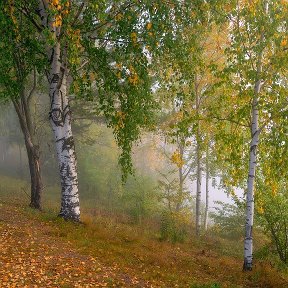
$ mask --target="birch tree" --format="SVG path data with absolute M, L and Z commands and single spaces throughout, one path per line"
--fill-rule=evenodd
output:
M 205 169 L 205 206 L 204 223 L 204 228 L 206 232 L 208 228 L 208 221 L 209 203 L 209 187 L 210 173 L 211 175 L 210 169 L 210 165 L 209 160 L 210 162 L 209 151 L 209 140 L 207 145 L 206 152 Z
M 167 74 L 163 76 L 174 96 L 171 101 L 178 103 L 178 109 L 182 114 L 182 119 L 179 119 L 174 128 L 174 130 L 183 135 L 193 144 L 185 149 L 190 151 L 190 157 L 195 157 L 189 163 L 184 161 L 184 165 L 189 165 L 190 180 L 196 182 L 195 227 L 196 235 L 200 235 L 202 223 L 206 215 L 201 215 L 201 202 L 203 186 L 202 183 L 205 167 L 205 150 L 208 142 L 213 143 L 213 127 L 209 111 L 213 110 L 214 104 L 213 98 L 215 91 L 213 87 L 218 80 L 213 71 L 217 65 L 223 66 L 223 53 L 226 43 L 221 30 L 225 30 L 225 26 L 218 26 L 212 23 L 203 22 L 209 26 L 204 28 L 197 23 L 188 31 L 184 30 L 180 49 L 171 53 L 173 60 L 167 61 L 168 65 Z
M 133 142 L 139 138 L 141 127 L 151 125 L 152 112 L 156 107 L 151 90 L 152 81 L 148 72 L 149 61 L 153 55 L 162 52 L 168 43 L 171 47 L 176 44 L 177 31 L 185 20 L 189 23 L 188 13 L 199 4 L 183 3 L 176 1 L 163 2 L 159 1 L 101 1 L 37 0 L 30 1 L 16 0 L 11 4 L 22 13 L 22 18 L 38 29 L 34 36 L 42 45 L 42 49 L 30 52 L 35 53 L 45 54 L 47 60 L 46 73 L 48 81 L 50 101 L 50 111 L 49 116 L 54 136 L 59 165 L 62 190 L 61 210 L 59 215 L 66 219 L 80 221 L 80 211 L 76 155 L 71 125 L 71 114 L 68 95 L 70 90 L 73 94 L 88 100 L 95 100 L 99 105 L 99 110 L 106 118 L 109 126 L 113 128 L 115 137 L 122 152 L 119 161 L 123 168 L 124 176 L 132 172 L 131 151 Z
M 231 14 L 230 22 L 232 27 L 230 36 L 231 46 L 226 49 L 228 60 L 228 68 L 225 70 L 235 76 L 230 79 L 240 99 L 248 99 L 241 106 L 241 111 L 238 115 L 242 115 L 242 118 L 250 130 L 249 159 L 246 195 L 246 216 L 244 250 L 244 261 L 243 270 L 246 271 L 252 270 L 253 248 L 253 237 L 252 232 L 253 228 L 254 208 L 254 192 L 257 162 L 257 155 L 260 136 L 264 130 L 269 130 L 269 125 L 273 123 L 273 119 L 279 106 L 285 107 L 285 98 L 281 88 L 282 84 L 276 79 L 280 79 L 283 72 L 283 59 L 285 52 L 285 43 L 287 35 L 287 20 L 284 15 L 287 10 L 287 3 L 276 1 L 261 1 L 249 1 L 251 2 L 240 1 Z M 235 115 L 236 105 L 230 113 Z

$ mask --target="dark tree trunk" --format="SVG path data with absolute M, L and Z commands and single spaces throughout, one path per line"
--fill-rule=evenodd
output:
M 30 207 L 41 210 L 41 199 L 43 187 L 42 180 L 40 162 L 40 152 L 39 145 L 35 141 L 33 136 L 33 127 L 29 108 L 28 108 L 24 93 L 21 94 L 21 100 L 13 100 L 14 107 L 18 116 L 19 121 L 22 132 L 24 137 L 26 150 L 27 152 L 29 166 L 31 182 L 31 188 Z
M 41 170 L 40 163 L 39 147 L 37 145 L 33 145 L 31 148 L 28 143 L 26 143 L 26 147 L 28 158 L 30 174 L 31 182 L 31 192 L 30 203 L 30 207 L 41 210 L 42 191 L 43 189 Z

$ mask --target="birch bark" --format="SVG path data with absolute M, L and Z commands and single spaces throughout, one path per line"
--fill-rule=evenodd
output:
M 261 87 L 261 80 L 258 80 L 255 85 L 254 94 L 252 105 L 252 111 L 251 134 L 252 138 L 250 144 L 249 164 L 249 168 L 247 184 L 246 209 L 245 235 L 244 244 L 244 258 L 243 271 L 252 271 L 253 251 L 253 234 L 254 206 L 254 187 L 256 171 L 257 159 L 257 149 L 259 141 L 259 136 L 260 132 L 258 126 L 259 119 L 258 102 L 258 95 L 260 91 Z
M 245 234 L 244 243 L 244 258 L 243 271 L 252 271 L 253 255 L 253 234 L 254 208 L 254 187 L 256 171 L 257 161 L 257 151 L 261 129 L 259 129 L 259 112 L 258 108 L 259 102 L 259 94 L 261 90 L 262 82 L 261 75 L 262 71 L 262 67 L 263 49 L 259 53 L 257 63 L 257 80 L 254 87 L 254 94 L 252 102 L 251 132 L 250 152 L 249 157 L 249 169 L 247 183 L 246 210 Z M 264 39 L 264 34 L 262 31 L 260 38 L 260 43 L 262 43 Z M 267 13 L 268 6 L 266 2 L 265 8 Z
M 72 132 L 71 121 L 71 113 L 68 101 L 67 90 L 67 67 L 63 66 L 61 62 L 61 47 L 59 42 L 53 48 L 49 83 L 50 81 L 50 91 L 49 93 L 51 102 L 51 106 L 49 116 L 54 136 L 56 146 L 56 150 L 59 164 L 61 183 L 61 209 L 59 215 L 65 219 L 69 220 L 78 221 L 80 220 L 80 207 L 78 185 L 77 163 L 74 140 Z
M 72 132 L 71 121 L 71 113 L 67 91 L 67 78 L 68 74 L 67 55 L 67 45 L 60 43 L 60 38 L 61 25 L 56 27 L 53 23 L 55 19 L 48 13 L 49 5 L 47 1 L 39 1 L 39 12 L 43 27 L 48 28 L 54 34 L 55 44 L 51 47 L 47 46 L 47 55 L 50 65 L 50 69 L 48 77 L 49 84 L 50 108 L 49 117 L 54 136 L 59 168 L 61 183 L 61 207 L 59 215 L 60 216 L 67 220 L 80 221 L 80 208 L 78 184 L 77 164 L 74 140 Z
M 181 166 L 178 168 L 179 178 L 179 190 L 177 202 L 176 207 L 176 211 L 179 212 L 183 203 L 184 198 L 183 195 L 184 178 L 183 171 L 183 166 Z M 181 157 L 182 160 L 183 158 L 184 153 L 183 150 L 183 145 L 180 143 L 178 143 L 179 152 Z
M 257 151 L 259 140 L 259 138 L 262 128 L 259 128 L 259 96 L 261 89 L 263 83 L 261 78 L 262 74 L 263 49 L 262 47 L 258 55 L 256 73 L 257 80 L 254 87 L 254 94 L 252 103 L 251 136 L 250 148 L 249 163 L 249 169 L 247 183 L 246 210 L 245 234 L 244 243 L 244 258 L 243 271 L 251 271 L 253 264 L 253 235 L 254 207 L 254 187 L 256 171 L 257 161 Z M 260 45 L 264 42 L 264 33 L 262 29 L 259 41 Z M 264 5 L 265 13 L 268 14 L 268 2 L 265 0 Z
M 209 143 L 208 143 L 206 155 L 206 199 L 205 208 L 204 223 L 204 227 L 205 231 L 207 231 L 208 225 L 208 218 L 209 200 Z
M 200 121 L 198 120 L 198 124 L 196 138 L 196 159 L 197 163 L 195 164 L 197 165 L 196 170 L 197 170 L 196 175 L 197 179 L 196 192 L 196 235 L 198 236 L 200 235 L 201 225 L 201 189 L 202 179 L 201 158 L 201 153 L 200 148 L 201 150 L 200 143 Z M 199 116 L 200 102 L 200 98 L 198 92 L 197 74 L 195 77 L 195 85 L 196 105 L 196 112 L 198 118 Z
M 197 182 L 196 206 L 196 235 L 200 236 L 201 224 L 201 187 L 202 181 L 201 160 L 201 156 L 199 140 L 197 140 L 197 147 L 196 145 L 197 153 Z

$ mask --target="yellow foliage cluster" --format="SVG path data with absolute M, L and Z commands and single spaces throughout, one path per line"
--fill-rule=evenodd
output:
M 274 198 L 275 197 L 277 193 L 278 188 L 276 183 L 272 183 L 271 187 L 271 191 Z
M 50 3 L 51 1 L 51 5 L 55 6 L 55 7 L 59 5 L 59 0 L 51 0 Z
M 185 164 L 184 160 L 183 160 L 181 155 L 178 149 L 172 154 L 171 159 L 172 163 L 176 164 L 178 168 L 180 168 Z
M 132 32 L 130 35 L 133 45 L 136 45 L 137 43 L 137 36 L 136 32 Z
M 138 84 L 139 80 L 139 78 L 137 74 L 135 73 L 134 73 L 130 76 L 129 76 L 128 80 L 130 84 L 134 85 L 135 86 Z
M 120 63 L 116 63 L 116 65 L 115 65 L 117 69 L 118 69 L 122 70 L 123 68 L 122 64 Z
M 150 30 L 152 27 L 152 23 L 150 21 L 149 24 L 148 22 L 146 26 L 147 30 Z
M 182 121 L 184 117 L 184 112 L 182 111 L 180 111 L 176 113 L 175 114 L 174 116 L 176 121 L 179 122 L 177 121 Z
M 116 71 L 116 75 L 118 79 L 121 79 L 122 77 L 122 72 L 121 72 L 123 68 L 122 64 L 121 63 L 117 63 L 116 62 L 115 67 L 117 70 Z
M 118 13 L 115 17 L 116 21 L 119 21 L 123 19 L 123 17 L 124 17 L 122 13 Z
M 55 20 L 52 25 L 54 27 L 60 27 L 62 24 L 62 16 L 59 14 L 55 16 Z
M 61 9 L 63 14 L 68 14 L 69 12 L 68 10 L 70 5 L 69 1 L 66 1 L 63 7 L 59 2 L 59 0 L 51 0 L 50 3 L 50 5 L 58 11 L 61 11 Z
M 252 12 L 253 16 L 257 15 L 256 14 L 256 9 L 257 1 L 249 1 L 248 3 L 249 7 L 248 5 L 250 12 Z
M 128 78 L 129 83 L 135 86 L 139 83 L 139 78 L 135 70 L 131 65 L 129 68 L 130 72 L 130 76 Z
M 80 30 L 78 29 L 74 30 L 70 29 L 67 29 L 67 32 L 66 32 L 68 36 L 76 46 L 77 48 L 81 49 L 82 47 L 80 40 Z
M 282 40 L 280 45 L 282 46 L 280 47 L 283 47 L 287 45 L 287 39 L 284 39 Z
M 55 17 L 55 19 L 53 23 L 52 24 L 53 27 L 59 27 L 63 24 L 62 23 L 63 16 L 69 14 L 69 8 L 70 4 L 67 0 L 63 6 L 59 3 L 59 0 L 51 0 L 50 3 L 51 8 L 57 11 L 58 11 L 58 13 Z
M 277 194 L 278 190 L 278 183 L 274 182 L 268 178 L 267 178 L 265 182 L 266 185 L 271 189 L 270 192 L 271 190 L 271 194 L 274 198 Z
M 118 120 L 117 124 L 115 128 L 115 130 L 118 130 L 124 127 L 124 121 L 126 117 L 126 114 L 122 111 L 117 111 L 116 116 Z
M 260 214 L 264 214 L 264 208 L 261 206 L 257 208 L 257 212 Z

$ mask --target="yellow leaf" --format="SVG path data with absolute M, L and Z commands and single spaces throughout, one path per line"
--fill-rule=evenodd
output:
M 259 214 L 263 214 L 264 213 L 264 209 L 261 205 L 257 210 Z
M 280 47 L 283 47 L 287 45 L 287 39 L 284 39 L 282 40 L 280 45 L 282 46 Z
M 135 73 L 134 73 L 130 76 L 129 76 L 128 80 L 130 84 L 135 85 L 139 82 L 139 78 L 137 74 Z
M 123 19 L 123 14 L 121 13 L 117 14 L 115 17 L 116 21 L 119 21 Z
M 137 40 L 137 34 L 134 32 L 133 31 L 130 35 L 131 37 L 131 41 L 132 39 L 133 44 L 136 44 Z
M 53 0 L 51 1 L 52 5 L 57 6 L 59 4 L 59 0 Z
M 147 30 L 150 30 L 152 27 L 152 23 L 150 22 L 148 23 L 147 24 Z
M 183 160 L 181 155 L 178 149 L 172 154 L 171 159 L 172 163 L 176 164 L 178 168 L 180 168 L 186 163 Z

